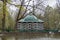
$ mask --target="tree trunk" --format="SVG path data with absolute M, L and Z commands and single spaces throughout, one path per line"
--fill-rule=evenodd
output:
M 2 31 L 4 31 L 5 27 L 5 18 L 6 14 L 5 16 L 6 12 L 6 0 L 3 0 L 3 13 L 2 24 Z

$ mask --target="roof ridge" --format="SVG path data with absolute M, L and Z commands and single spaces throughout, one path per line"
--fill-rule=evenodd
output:
M 45 22 L 41 20 L 36 17 L 37 16 L 31 15 L 27 15 L 25 18 L 20 20 L 20 22 Z

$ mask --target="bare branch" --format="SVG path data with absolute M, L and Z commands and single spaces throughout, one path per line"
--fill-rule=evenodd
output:
M 28 6 L 31 0 L 29 0 L 27 7 L 26 5 L 26 10 L 25 11 L 21 17 L 21 18 L 18 19 L 19 22 L 19 19 L 23 18 L 24 15 L 27 11 Z

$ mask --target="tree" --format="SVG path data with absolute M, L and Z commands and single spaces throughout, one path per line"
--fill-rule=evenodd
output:
M 0 2 L 0 6 L 1 4 L 0 9 L 1 7 L 0 12 L 0 22 L 1 20 L 0 25 L 1 29 L 5 31 L 5 29 L 8 29 L 10 27 L 12 30 L 14 27 L 14 23 L 16 22 L 12 19 L 10 14 L 8 10 L 6 5 L 3 6 L 3 2 L 1 0 Z M 4 15 L 5 15 L 5 16 L 4 17 Z M 4 19 L 4 20 L 3 21 L 3 19 Z
M 53 8 L 48 5 L 45 10 L 44 21 L 45 19 L 45 27 L 48 29 L 54 29 L 55 27 L 54 22 L 55 18 L 54 17 Z
M 56 6 L 56 11 L 58 15 L 58 25 L 60 26 L 60 15 L 59 17 L 60 13 L 60 0 L 55 1 L 58 2 L 56 4 L 57 8 Z M 58 28 L 60 29 L 60 27 Z
M 3 12 L 3 4 L 1 0 L 0 3 L 0 29 L 2 29 L 2 20 L 3 14 L 2 16 Z
M 5 16 L 6 12 L 6 0 L 3 0 L 3 13 L 2 24 L 2 29 L 4 32 L 5 28 L 5 18 L 6 14 Z
M 60 24 L 60 20 L 59 16 L 60 18 L 59 14 L 60 15 L 57 9 L 58 8 L 53 8 L 55 9 L 51 8 L 53 7 L 47 6 L 45 10 L 45 14 L 44 17 L 45 23 L 44 23 L 46 28 L 49 29 L 53 30 L 54 29 L 55 30 L 60 29 L 59 25 L 60 26 L 59 22 Z

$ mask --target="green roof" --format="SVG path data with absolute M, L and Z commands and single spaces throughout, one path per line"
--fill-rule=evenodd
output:
M 21 22 L 45 22 L 41 20 L 36 17 L 37 16 L 31 15 L 27 15 L 26 17 L 18 21 Z

